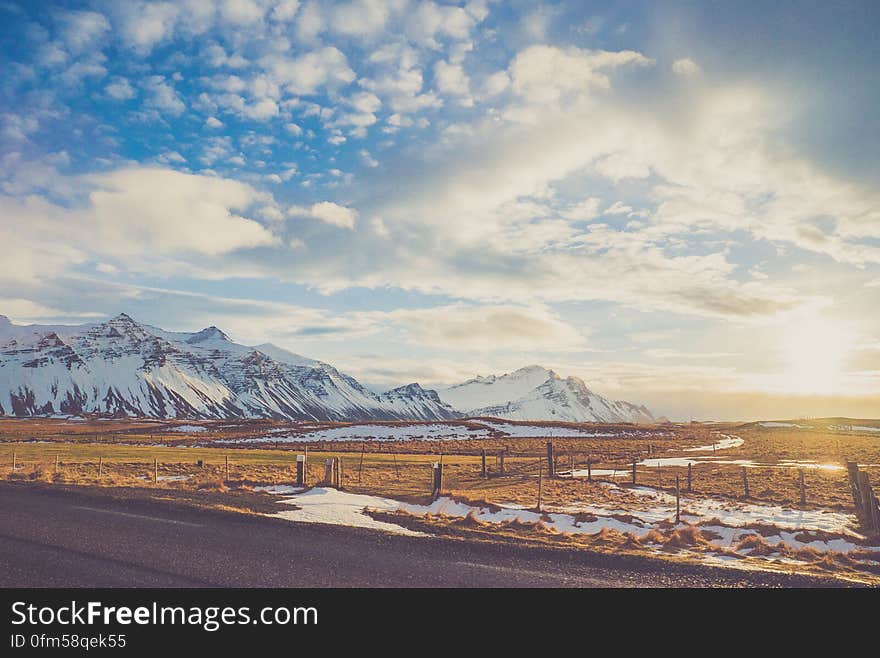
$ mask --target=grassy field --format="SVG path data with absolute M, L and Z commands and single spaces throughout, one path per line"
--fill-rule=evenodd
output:
M 0 476 L 98 484 L 108 482 L 144 485 L 152 477 L 154 460 L 158 460 L 161 481 L 152 486 L 186 487 L 292 483 L 297 453 L 308 452 L 308 484 L 315 484 L 323 479 L 325 458 L 342 457 L 344 486 L 353 491 L 394 496 L 421 497 L 430 492 L 430 463 L 443 459 L 446 491 L 468 499 L 525 504 L 534 499 L 539 465 L 545 456 L 547 439 L 500 436 L 464 441 L 360 441 L 247 444 L 248 440 L 274 430 L 297 430 L 345 426 L 338 423 L 293 424 L 271 421 L 199 422 L 207 431 L 196 433 L 178 432 L 179 423 L 123 420 L 83 421 L 2 419 L 0 423 Z M 699 457 L 691 469 L 693 493 L 744 499 L 743 463 L 746 467 L 750 499 L 791 505 L 800 502 L 799 466 L 803 466 L 808 506 L 843 509 L 853 506 L 844 468 L 847 460 L 859 462 L 875 482 L 880 482 L 880 432 L 829 430 L 844 425 L 837 419 L 802 423 L 797 427 L 748 424 L 667 426 L 650 435 L 631 437 L 631 426 L 601 426 L 609 437 L 552 438 L 560 470 L 585 469 L 588 459 L 598 474 L 596 480 L 630 483 L 632 460 Z M 582 478 L 557 478 L 543 482 L 544 498 L 561 504 L 590 500 L 607 490 Z M 672 491 L 677 475 L 684 489 L 687 478 L 686 466 L 664 465 L 637 467 L 637 483 Z M 744 444 L 713 453 L 695 453 L 686 449 L 714 443 L 722 433 L 743 438 Z M 486 450 L 490 478 L 481 478 L 479 450 Z M 503 451 L 505 455 L 505 476 L 501 478 L 498 454 Z M 229 483 L 224 469 L 227 457 L 230 465 Z M 98 478 L 98 462 L 103 459 L 102 478 Z M 868 427 L 872 421 L 859 421 L 857 427 Z M 12 473 L 13 450 L 18 468 Z M 578 429 L 598 429 L 594 424 Z M 559 426 L 547 423 L 548 431 Z

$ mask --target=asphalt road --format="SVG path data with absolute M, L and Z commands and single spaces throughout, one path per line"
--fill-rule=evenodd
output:
M 774 586 L 797 583 L 784 578 L 695 569 L 619 566 L 578 553 L 553 554 L 501 546 L 399 536 L 353 528 L 294 523 L 262 517 L 194 510 L 147 499 L 119 501 L 76 491 L 54 491 L 22 484 L 0 483 L 0 586 L 11 587 L 429 587 L 631 587 L 636 586 L 663 587 Z

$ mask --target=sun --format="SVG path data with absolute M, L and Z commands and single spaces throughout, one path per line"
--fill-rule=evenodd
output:
M 844 388 L 847 363 L 854 348 L 856 335 L 852 326 L 845 322 L 818 314 L 798 317 L 783 328 L 779 336 L 779 346 L 785 362 L 781 385 L 787 392 L 805 394 L 829 394 L 840 393 Z

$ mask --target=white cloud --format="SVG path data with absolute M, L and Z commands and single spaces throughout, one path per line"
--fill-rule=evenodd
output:
M 279 0 L 275 5 L 271 12 L 271 19 L 280 22 L 287 21 L 291 21 L 295 16 L 299 7 L 299 0 Z
M 246 26 L 261 20 L 265 10 L 262 4 L 253 0 L 222 0 L 220 7 L 220 14 L 226 22 L 236 26 Z
M 392 112 L 398 114 L 414 113 L 425 109 L 442 105 L 442 101 L 432 92 L 423 93 L 424 81 L 422 71 L 418 66 L 418 55 L 412 48 L 398 44 L 389 44 L 378 49 L 369 56 L 369 62 L 381 66 L 380 70 L 375 75 L 359 80 L 360 85 L 385 99 Z
M 483 84 L 483 95 L 487 97 L 494 97 L 504 92 L 510 85 L 510 77 L 506 71 L 498 71 L 487 77 Z
M 218 129 L 223 127 L 224 123 L 215 117 L 212 116 L 207 118 L 205 122 L 205 126 L 212 129 Z
M 561 213 L 564 218 L 576 221 L 590 220 L 598 216 L 599 212 L 600 199 L 596 197 L 591 197 L 570 207 Z
M 252 119 L 259 121 L 263 121 L 279 115 L 279 109 L 276 103 L 270 99 L 264 99 L 253 105 L 245 107 L 243 114 Z
M 52 235 L 71 250 L 63 256 L 71 263 L 81 262 L 86 254 L 102 254 L 115 260 L 123 257 L 130 268 L 152 263 L 172 261 L 177 255 L 192 254 L 215 257 L 238 249 L 276 245 L 276 238 L 260 224 L 239 214 L 259 202 L 265 202 L 266 195 L 243 183 L 216 177 L 187 174 L 169 169 L 140 167 L 77 177 L 75 196 L 60 206 L 35 195 L 22 200 L 0 197 L 0 208 L 3 216 L 15 218 L 18 229 L 13 245 L 23 240 L 28 242 L 27 253 L 39 254 L 46 235 Z M 35 263 L 28 271 L 45 271 L 51 274 L 51 269 Z M 83 189 L 89 192 L 85 203 L 75 200 Z
M 286 213 L 290 216 L 304 216 L 316 219 L 333 226 L 348 229 L 354 229 L 359 213 L 354 209 L 331 202 L 326 201 L 316 203 L 308 208 L 297 206 L 290 207 Z
M 28 299 L 20 298 L 0 297 L 0 311 L 16 324 L 28 324 L 52 321 L 59 318 L 67 318 L 71 317 L 82 318 L 94 317 L 101 314 L 85 312 L 73 312 L 46 306 Z
M 135 90 L 126 78 L 116 77 L 111 80 L 105 87 L 105 91 L 107 95 L 116 100 L 121 101 L 128 100 L 136 96 L 136 92 Z
M 334 7 L 330 24 L 336 33 L 364 38 L 372 38 L 382 33 L 392 14 L 400 10 L 407 3 L 402 0 L 352 0 L 340 4 Z
M 417 4 L 414 10 L 409 12 L 407 20 L 407 28 L 408 34 L 413 41 L 434 48 L 439 48 L 438 38 L 447 38 L 461 40 L 468 38 L 477 21 L 474 16 L 461 7 L 438 4 L 429 0 L 425 0 Z
M 470 91 L 470 82 L 461 65 L 453 64 L 440 60 L 435 65 L 434 69 L 435 81 L 438 89 L 441 93 L 466 98 L 472 105 L 472 100 L 469 99 Z
M 261 64 L 269 75 L 292 94 L 301 95 L 315 94 L 325 88 L 334 89 L 348 84 L 355 79 L 355 73 L 349 66 L 345 55 L 335 47 L 327 46 L 293 58 L 284 57 L 279 55 L 271 55 L 261 59 Z
M 181 7 L 170 2 L 154 2 L 132 1 L 120 5 L 123 11 L 122 16 L 121 35 L 128 45 L 138 53 L 144 55 L 149 53 L 154 46 L 172 36 Z
M 527 48 L 516 56 L 510 67 L 513 90 L 533 103 L 556 103 L 570 96 L 583 94 L 593 89 L 606 89 L 611 86 L 606 71 L 629 65 L 645 66 L 652 64 L 652 60 L 635 51 L 594 51 L 571 48 L 564 49 L 551 46 L 540 45 Z
M 68 48 L 75 53 L 79 53 L 95 47 L 98 43 L 110 29 L 110 23 L 103 14 L 92 11 L 73 11 L 61 15 L 60 19 L 63 25 L 63 38 Z
M 379 161 L 374 158 L 367 149 L 361 149 L 358 153 L 361 158 L 366 165 L 371 168 L 379 167 Z
M 701 69 L 695 61 L 689 58 L 682 58 L 674 61 L 672 67 L 673 72 L 677 75 L 685 77 L 691 77 L 701 73 Z
M 167 82 L 163 76 L 155 75 L 149 77 L 142 83 L 144 90 L 148 93 L 147 105 L 167 114 L 174 116 L 178 116 L 184 112 L 186 106 L 181 98 L 172 85 Z
M 634 211 L 631 206 L 627 205 L 620 201 L 616 201 L 616 202 L 604 210 L 602 214 L 611 215 L 615 215 L 628 214 Z

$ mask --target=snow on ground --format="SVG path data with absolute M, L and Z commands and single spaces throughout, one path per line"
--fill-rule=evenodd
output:
M 828 430 L 845 431 L 880 432 L 880 427 L 861 426 L 841 425 L 829 425 Z
M 486 421 L 480 420 L 479 423 L 514 438 L 555 437 L 573 437 L 577 438 L 610 437 L 621 435 L 621 432 L 609 431 L 590 431 L 560 426 L 528 425 L 523 425 L 501 422 Z
M 317 488 L 283 499 L 281 503 L 297 506 L 301 509 L 280 512 L 271 516 L 290 520 L 362 527 L 415 536 L 427 536 L 392 523 L 378 521 L 369 516 L 364 510 L 401 511 L 416 516 L 471 517 L 483 523 L 498 524 L 514 521 L 525 523 L 541 523 L 549 529 L 562 533 L 593 535 L 604 530 L 614 530 L 641 538 L 674 519 L 675 500 L 671 495 L 645 487 L 622 488 L 612 484 L 608 486 L 611 491 L 636 493 L 643 502 L 639 505 L 625 507 L 613 504 L 577 504 L 545 509 L 542 514 L 515 504 L 493 505 L 470 505 L 444 496 L 428 505 L 411 504 L 386 498 L 342 492 L 328 488 Z M 784 561 L 802 565 L 808 562 L 794 559 L 774 548 L 781 543 L 793 550 L 808 548 L 821 552 L 834 551 L 844 553 L 864 549 L 864 538 L 852 529 L 855 519 L 853 515 L 823 510 L 797 510 L 774 505 L 764 505 L 717 499 L 685 497 L 682 501 L 682 523 L 676 528 L 685 528 L 692 524 L 709 533 L 711 545 L 702 549 L 681 549 L 679 553 L 708 562 L 748 568 L 759 568 L 762 563 Z M 757 532 L 747 526 L 759 523 L 763 532 L 762 541 L 769 546 L 767 555 L 753 555 L 751 546 L 738 548 L 739 541 Z M 661 545 L 648 543 L 644 547 L 649 550 L 661 550 Z M 880 552 L 875 560 L 861 558 L 862 562 L 880 564 Z M 747 556 L 753 560 L 743 562 Z
M 741 437 L 722 435 L 721 439 L 713 445 L 683 449 L 683 452 L 713 451 L 713 455 L 703 455 L 691 457 L 667 457 L 647 458 L 636 464 L 647 468 L 680 467 L 695 466 L 699 464 L 710 464 L 742 466 L 748 468 L 791 468 L 816 469 L 834 471 L 845 470 L 844 466 L 837 464 L 821 464 L 811 460 L 784 460 L 773 463 L 756 462 L 750 459 L 725 459 L 717 457 L 714 453 L 718 450 L 728 449 L 738 447 L 745 443 Z M 630 472 L 630 465 L 617 469 L 592 469 L 592 475 L 598 477 L 611 477 L 616 479 L 617 474 L 625 476 Z M 564 477 L 588 477 L 588 469 L 578 469 L 571 474 L 565 470 L 559 474 Z
M 365 508 L 383 511 L 394 511 L 401 505 L 400 501 L 372 496 L 348 493 L 329 488 L 315 488 L 303 493 L 278 501 L 283 504 L 294 505 L 300 509 L 279 512 L 270 516 L 295 521 L 359 527 L 385 531 L 393 533 L 414 536 L 425 536 L 424 533 L 416 532 L 395 524 L 378 521 L 364 513 Z
M 263 492 L 275 495 L 283 495 L 296 494 L 304 491 L 304 487 L 300 487 L 292 485 L 265 485 L 261 486 L 256 486 L 252 489 L 257 492 Z
M 781 427 L 794 428 L 805 429 L 809 427 L 807 426 L 785 422 L 768 421 L 757 423 L 758 426 L 769 428 L 777 428 Z
M 243 440 L 229 440 L 220 442 L 298 442 L 371 440 L 388 441 L 421 439 L 426 440 L 463 440 L 489 437 L 489 432 L 484 429 L 470 430 L 466 425 L 435 424 L 389 425 L 355 425 L 323 429 L 301 434 L 289 434 L 285 436 L 275 435 Z
M 740 437 L 724 435 L 721 435 L 722 438 L 718 441 L 708 446 L 702 446 L 684 449 L 683 452 L 696 452 L 713 451 L 721 449 L 728 449 L 738 447 L 744 444 L 744 440 Z
M 172 428 L 171 427 L 171 431 L 178 432 L 194 433 L 198 432 L 202 432 L 207 430 L 207 428 L 203 426 L 193 425 L 180 425 Z
M 498 433 L 514 438 L 557 437 L 590 438 L 596 437 L 647 436 L 666 436 L 669 432 L 644 429 L 622 430 L 594 430 L 535 424 L 517 424 L 500 421 L 469 421 L 471 426 L 453 423 L 414 423 L 397 425 L 357 424 L 341 427 L 302 430 L 283 428 L 268 430 L 266 436 L 254 438 L 221 440 L 216 443 L 349 441 L 372 440 L 385 441 L 412 440 L 463 440 L 489 438 Z

